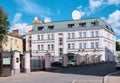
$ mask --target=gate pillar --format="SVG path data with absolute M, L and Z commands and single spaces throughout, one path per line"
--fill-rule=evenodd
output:
M 20 55 L 19 51 L 15 50 L 14 49 L 12 56 L 13 56 L 12 59 L 12 69 L 11 72 L 12 70 L 11 74 L 13 75 L 18 74 L 20 74 Z
M 51 54 L 47 51 L 45 55 L 45 69 L 47 69 L 51 68 Z
M 29 73 L 30 71 L 30 54 L 27 50 L 25 53 L 24 51 L 24 63 L 25 73 Z
M 63 54 L 63 58 L 62 56 L 63 60 L 63 66 L 66 67 L 67 67 L 68 63 L 68 58 L 67 54 Z
M 80 55 L 79 54 L 75 54 L 75 61 L 76 65 L 80 65 Z

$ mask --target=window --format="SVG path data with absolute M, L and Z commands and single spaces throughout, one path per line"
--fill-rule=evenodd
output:
M 79 23 L 79 26 L 82 27 L 86 27 L 86 23 Z
M 72 49 L 74 49 L 74 43 L 72 43 Z
M 95 31 L 95 34 L 97 38 L 98 36 L 98 31 Z
M 91 48 L 94 48 L 94 42 L 91 42 Z
M 96 48 L 98 48 L 98 42 L 96 42 L 95 45 Z
M 48 26 L 49 31 L 50 30 L 53 30 L 54 28 L 54 26 Z
M 83 37 L 86 37 L 86 32 L 83 32 Z
M 50 35 L 48 33 L 48 41 L 50 39 Z
M 74 38 L 74 33 L 72 33 L 72 38 Z
M 59 35 L 63 35 L 63 33 L 59 33 Z
M 68 44 L 68 49 L 70 49 L 70 44 Z
M 59 45 L 63 45 L 63 38 L 59 38 Z
M 54 39 L 54 36 L 55 35 L 51 34 L 51 39 Z
M 91 31 L 91 37 L 94 37 L 94 31 Z
M 43 40 L 43 35 L 41 35 L 41 40 Z
M 11 37 L 10 39 L 10 44 L 14 43 L 13 42 L 13 39 Z
M 70 39 L 70 33 L 68 33 L 68 39 Z
M 41 50 L 44 50 L 44 47 L 45 46 L 41 45 Z
M 37 28 L 39 29 L 37 30 L 41 30 L 45 27 L 41 26 Z
M 82 38 L 82 32 L 79 32 L 79 37 Z
M 72 28 L 74 25 L 75 24 L 68 24 L 68 28 Z
M 83 48 L 86 49 L 86 43 L 83 43 Z
M 40 45 L 38 45 L 38 50 L 40 50 Z
M 79 46 L 80 49 L 82 49 L 82 43 L 80 43 Z
M 50 50 L 50 45 L 48 45 L 48 50 Z
M 51 44 L 51 50 L 54 50 L 54 46 L 55 45 Z
M 15 40 L 15 45 L 19 44 L 18 43 L 16 39 Z
M 95 22 L 91 22 L 91 26 L 96 26 L 96 23 Z
M 59 48 L 59 53 L 61 57 L 63 53 L 63 48 Z
M 38 40 L 40 40 L 40 35 L 38 35 Z

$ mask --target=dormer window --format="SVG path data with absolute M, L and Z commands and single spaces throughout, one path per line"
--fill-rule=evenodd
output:
M 74 25 L 75 24 L 68 24 L 68 28 L 72 28 Z
M 98 21 L 93 21 L 95 22 L 91 22 L 91 26 L 97 26 L 98 25 Z
M 54 26 L 48 26 L 49 31 L 50 30 L 53 30 L 54 28 Z
M 40 26 L 39 25 L 38 30 L 41 30 L 45 27 L 41 26 Z
M 79 23 L 79 26 L 82 27 L 86 27 L 86 23 Z

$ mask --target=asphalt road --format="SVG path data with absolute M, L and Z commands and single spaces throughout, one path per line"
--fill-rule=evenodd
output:
M 70 68 L 57 70 L 50 72 L 33 72 L 29 74 L 23 74 L 15 76 L 12 76 L 3 80 L 0 80 L 0 83 L 102 83 L 103 77 L 108 74 L 116 71 L 115 66 L 115 64 L 114 63 L 110 63 L 108 64 L 103 64 L 95 65 L 85 66 L 73 68 Z

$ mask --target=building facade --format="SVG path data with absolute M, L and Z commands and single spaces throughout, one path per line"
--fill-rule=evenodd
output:
M 3 47 L 3 51 L 7 51 L 16 50 L 20 51 L 20 53 L 23 53 L 23 41 L 22 37 L 19 37 L 18 34 L 18 30 L 13 30 L 13 32 L 12 33 L 8 33 L 7 36 L 7 42 L 3 43 L 2 46 Z
M 88 55 L 89 57 L 95 55 L 100 56 L 100 60 L 103 61 L 114 61 L 115 59 L 115 53 L 116 49 L 115 42 L 115 37 L 116 39 L 115 33 L 111 27 L 111 26 L 101 19 L 99 18 L 93 18 L 89 19 L 85 19 L 68 21 L 58 22 L 41 23 L 35 24 L 37 23 L 33 23 L 32 30 L 26 34 L 26 37 L 30 36 L 30 43 L 26 44 L 26 48 L 29 49 L 29 45 L 31 46 L 31 50 L 32 56 L 44 56 L 47 50 L 53 57 L 55 56 L 61 57 L 63 54 L 68 54 L 68 56 L 74 56 L 76 53 L 84 57 L 84 56 Z M 29 39 L 26 39 L 26 43 L 28 40 Z

